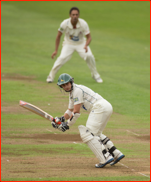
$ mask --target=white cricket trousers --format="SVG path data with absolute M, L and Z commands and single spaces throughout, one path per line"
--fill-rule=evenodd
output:
M 61 53 L 60 55 L 55 62 L 49 74 L 49 76 L 53 82 L 54 79 L 56 74 L 61 67 L 71 58 L 74 51 L 77 51 L 81 58 L 83 58 L 86 62 L 91 72 L 92 77 L 96 78 L 96 79 L 100 77 L 99 73 L 98 73 L 96 68 L 95 59 L 93 55 L 89 46 L 88 47 L 88 51 L 86 54 L 84 47 L 86 42 L 83 43 L 78 45 L 73 45 L 65 43 L 63 46 L 62 51 L 61 49 Z
M 101 99 L 101 100 L 96 101 L 93 106 L 90 113 L 87 121 L 86 126 L 94 135 L 102 137 L 101 136 L 103 131 L 106 126 L 107 123 L 113 111 L 112 105 L 106 100 L 105 99 Z

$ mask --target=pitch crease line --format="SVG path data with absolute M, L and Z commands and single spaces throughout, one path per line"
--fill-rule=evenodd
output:
M 132 169 L 125 165 L 119 162 L 121 165 L 129 169 L 134 172 L 137 172 L 133 169 Z M 138 172 L 140 174 L 146 177 L 150 178 L 151 177 L 142 173 Z
M 137 136 L 141 136 L 140 135 L 135 133 L 128 130 L 126 130 L 126 131 L 131 133 Z

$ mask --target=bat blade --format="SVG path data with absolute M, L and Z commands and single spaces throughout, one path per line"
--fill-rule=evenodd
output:
M 54 121 L 56 120 L 52 117 L 54 116 L 52 116 L 41 109 L 37 107 L 36 106 L 24 101 L 20 100 L 19 105 L 24 108 L 42 117 L 52 122 L 53 121 Z M 56 123 L 59 124 L 61 124 L 61 122 Z

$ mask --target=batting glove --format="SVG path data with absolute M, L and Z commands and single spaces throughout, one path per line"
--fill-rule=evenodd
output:
M 60 130 L 63 132 L 64 132 L 69 129 L 69 126 L 67 124 L 69 123 L 65 122 L 61 122 L 63 123 L 59 125 L 58 128 Z
M 54 128 L 57 129 L 58 128 L 58 124 L 56 124 L 53 120 L 51 123 Z
M 60 122 L 64 122 L 65 121 L 65 117 L 63 116 L 59 117 L 55 117 L 55 121 L 56 123 Z

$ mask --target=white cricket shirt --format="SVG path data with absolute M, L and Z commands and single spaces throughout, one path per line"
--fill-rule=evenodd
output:
M 80 18 L 78 18 L 78 21 L 76 25 L 76 28 L 73 28 L 73 25 L 71 23 L 71 18 L 67 18 L 69 19 L 65 19 L 61 24 L 59 29 L 57 30 L 61 32 L 61 33 L 65 33 L 64 42 L 64 43 L 75 44 L 80 44 L 84 42 L 85 40 L 85 35 L 89 34 L 90 32 L 89 27 L 86 21 Z
M 99 95 L 100 94 L 94 92 L 94 91 L 87 87 L 82 85 L 78 85 L 73 83 L 73 89 L 69 96 L 69 104 L 68 108 L 71 109 L 73 109 L 75 104 L 76 105 L 82 103 L 82 108 L 88 111 L 91 111 L 92 108 L 94 103 L 99 100 L 102 99 L 103 99 L 103 97 Z

